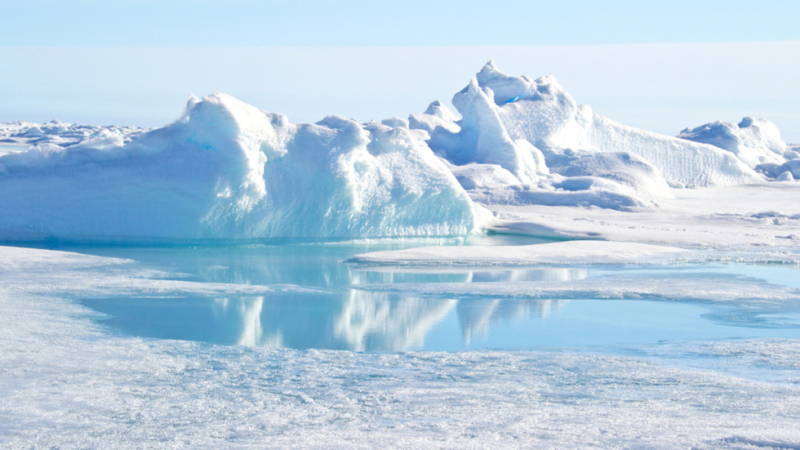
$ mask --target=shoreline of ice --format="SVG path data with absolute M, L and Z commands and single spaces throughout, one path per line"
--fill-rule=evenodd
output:
M 589 240 L 575 240 L 570 241 L 517 246 L 419 247 L 402 250 L 382 251 L 356 255 L 344 262 L 348 263 L 372 265 L 413 266 L 465 266 L 469 267 L 492 266 L 512 267 L 517 266 L 546 264 L 550 265 L 613 264 L 661 264 L 690 259 L 691 252 L 680 248 L 636 243 Z

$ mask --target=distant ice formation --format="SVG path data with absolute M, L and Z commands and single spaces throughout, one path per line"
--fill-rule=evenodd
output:
M 331 115 L 315 124 L 291 124 L 284 115 L 264 112 L 224 94 L 190 99 L 183 115 L 173 123 L 153 131 L 130 127 L 88 127 L 53 122 L 46 124 L 17 123 L 0 125 L 0 235 L 4 239 L 79 238 L 175 238 L 188 239 L 298 237 L 310 238 L 456 235 L 469 233 L 483 226 L 488 213 L 479 205 L 514 204 L 596 207 L 627 211 L 657 208 L 660 200 L 674 197 L 670 187 L 705 187 L 800 179 L 800 147 L 787 146 L 776 127 L 766 120 L 745 118 L 739 125 L 716 122 L 683 131 L 675 138 L 624 126 L 593 113 L 590 107 L 577 104 L 552 75 L 536 79 L 505 75 L 490 60 L 452 100 L 461 117 L 436 100 L 422 113 L 363 124 Z
M 800 154 L 797 147 L 789 146 L 782 141 L 778 128 L 768 120 L 746 117 L 738 124 L 716 121 L 692 129 L 686 128 L 677 136 L 684 139 L 710 144 L 730 152 L 751 167 L 768 177 L 784 181 L 791 181 L 800 177 Z

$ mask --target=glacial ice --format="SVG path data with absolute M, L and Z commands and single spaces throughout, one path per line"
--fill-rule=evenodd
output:
M 189 239 L 294 237 L 321 238 L 453 235 L 467 234 L 486 225 L 489 216 L 480 205 L 528 205 L 596 207 L 622 211 L 656 210 L 675 195 L 674 187 L 698 188 L 800 179 L 800 150 L 783 142 L 776 127 L 766 120 L 745 118 L 739 125 L 716 122 L 684 131 L 675 138 L 620 125 L 575 102 L 552 75 L 535 79 L 505 75 L 490 60 L 452 100 L 460 116 L 436 100 L 423 112 L 364 124 L 331 115 L 315 124 L 291 124 L 284 115 L 263 112 L 222 93 L 190 100 L 183 115 L 173 123 L 153 131 L 130 127 L 89 127 L 52 122 L 47 124 L 17 123 L 0 125 L 0 235 L 3 239 L 82 238 L 142 238 Z
M 521 155 L 520 142 L 526 142 L 535 159 L 542 153 L 549 167 L 568 150 L 575 152 L 603 152 L 626 153 L 638 156 L 651 165 L 671 184 L 690 187 L 739 184 L 758 181 L 762 178 L 733 155 L 713 146 L 700 144 L 624 126 L 593 113 L 590 107 L 577 104 L 553 76 L 548 76 L 533 80 L 526 77 L 513 77 L 499 71 L 490 60 L 464 90 L 455 95 L 453 103 L 462 115 L 458 134 L 445 127 L 432 130 L 430 144 L 433 149 L 444 153 L 456 164 L 471 162 L 498 163 L 513 173 L 527 174 L 530 169 L 523 162 L 524 156 L 511 157 L 516 153 Z M 493 159 L 485 159 L 480 143 L 489 141 L 493 146 L 505 149 L 498 155 L 493 153 Z
M 480 213 L 443 162 L 435 156 L 413 130 L 374 123 L 366 124 L 331 116 L 315 124 L 291 124 L 284 115 L 266 113 L 226 95 L 217 93 L 201 100 L 192 96 L 183 115 L 169 126 L 131 136 L 108 132 L 65 147 L 49 144 L 0 157 L 0 233 L 4 238 L 17 239 L 50 237 L 81 238 L 87 237 L 208 238 L 395 236 L 414 235 L 453 235 L 469 233 L 477 226 Z

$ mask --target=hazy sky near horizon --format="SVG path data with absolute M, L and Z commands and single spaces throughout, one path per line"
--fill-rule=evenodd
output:
M 158 126 L 177 118 L 189 93 L 227 92 L 263 109 L 287 114 L 292 121 L 316 121 L 330 113 L 365 121 L 422 111 L 432 99 L 448 101 L 490 57 L 507 73 L 536 77 L 553 73 L 577 101 L 618 122 L 669 134 L 713 120 L 737 121 L 746 114 L 770 119 L 777 123 L 787 141 L 800 142 L 800 31 L 795 23 L 800 14 L 800 1 L 688 1 L 652 2 L 630 1 L 427 1 L 409 0 L 402 2 L 307 0 L 232 0 L 224 3 L 207 0 L 61 0 L 6 0 L 3 4 L 4 25 L 0 30 L 0 99 L 0 121 L 57 119 L 70 122 Z

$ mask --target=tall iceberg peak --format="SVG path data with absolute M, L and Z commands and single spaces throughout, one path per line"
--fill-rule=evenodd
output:
M 534 153 L 539 151 L 527 142 L 515 142 L 508 134 L 494 103 L 494 93 L 492 89 L 481 87 L 476 77 L 472 79 L 469 86 L 454 96 L 453 103 L 462 116 L 457 144 L 446 150 L 447 158 L 456 164 L 461 165 L 474 162 L 499 165 L 513 174 L 523 183 L 532 183 L 538 179 L 537 174 L 538 165 Z
M 524 75 L 519 77 L 508 75 L 499 70 L 493 60 L 489 60 L 477 74 L 476 78 L 480 87 L 491 89 L 494 93 L 495 103 L 499 106 L 525 99 L 530 100 L 540 100 L 546 97 L 556 98 L 563 97 L 568 101 L 574 103 L 574 101 L 558 82 L 554 76 L 549 75 L 533 80 Z

